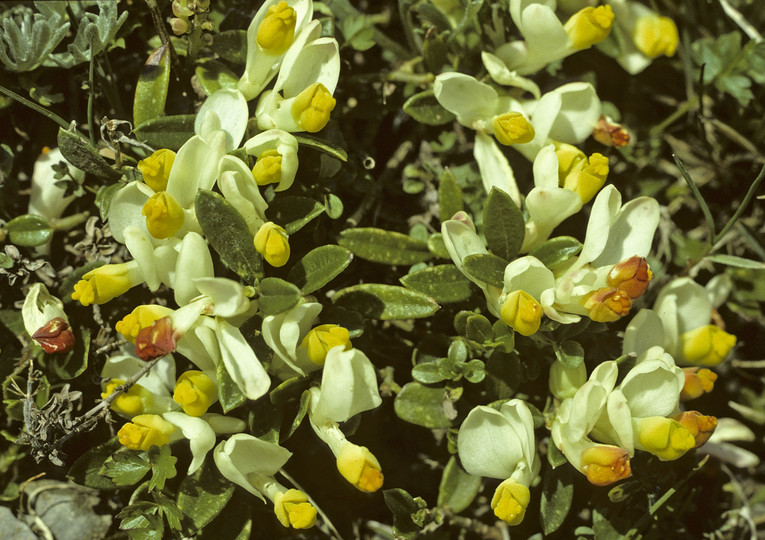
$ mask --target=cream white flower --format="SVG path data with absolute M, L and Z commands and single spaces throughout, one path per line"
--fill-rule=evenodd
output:
M 298 143 L 294 136 L 284 130 L 276 129 L 270 129 L 259 134 L 246 141 L 244 147 L 247 154 L 256 157 L 257 161 L 253 168 L 252 175 L 258 185 L 267 185 L 276 182 L 275 191 L 284 191 L 292 185 L 298 168 Z

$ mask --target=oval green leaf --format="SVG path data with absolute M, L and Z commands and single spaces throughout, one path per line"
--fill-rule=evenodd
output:
M 498 288 L 503 288 L 504 284 L 504 271 L 507 264 L 507 261 L 493 254 L 476 254 L 467 256 L 463 260 L 463 268 L 466 273 L 474 279 Z
M 445 389 L 440 387 L 429 387 L 416 382 L 408 382 L 401 390 L 394 400 L 394 410 L 397 416 L 405 421 L 431 429 L 446 428 L 451 427 L 451 422 L 444 412 Z
M 195 75 L 200 86 L 204 90 L 205 94 L 209 96 L 222 88 L 227 88 L 236 89 L 239 79 L 233 71 L 228 68 L 225 64 L 214 60 L 208 60 L 196 66 Z
M 560 236 L 547 240 L 532 250 L 529 254 L 540 260 L 544 265 L 550 269 L 556 268 L 578 253 L 582 249 L 582 245 L 577 239 L 567 236 Z
M 411 265 L 428 260 L 432 257 L 426 242 L 420 241 L 401 233 L 375 228 L 356 228 L 343 231 L 338 242 L 342 246 L 346 247 L 360 258 L 374 262 L 392 264 Z
M 154 51 L 147 60 L 136 84 L 133 113 L 135 126 L 139 126 L 146 121 L 163 115 L 168 91 L 170 70 L 170 53 L 169 42 Z
M 44 244 L 50 240 L 53 232 L 52 228 L 45 218 L 32 214 L 26 214 L 15 218 L 6 224 L 6 229 L 8 232 L 11 243 L 19 246 L 32 247 Z
M 212 50 L 225 60 L 237 64 L 245 64 L 246 60 L 247 42 L 247 32 L 244 30 L 227 30 L 214 35 Z
M 441 222 L 451 219 L 455 214 L 463 209 L 463 196 L 462 191 L 457 181 L 456 177 L 448 168 L 440 177 L 438 192 L 439 206 L 439 213 Z
M 343 148 L 327 141 L 301 134 L 302 135 L 295 135 L 295 138 L 300 145 L 315 149 L 339 160 L 346 162 L 348 158 L 347 153 Z
M 196 529 L 201 529 L 216 517 L 228 503 L 234 492 L 235 486 L 224 478 L 212 464 L 211 460 L 206 460 L 194 474 L 184 478 L 179 487 L 177 501 L 178 507 L 191 521 Z
M 427 90 L 411 96 L 404 104 L 403 108 L 406 113 L 419 122 L 428 125 L 438 126 L 448 123 L 455 119 L 455 115 L 440 105 L 435 96 L 433 90 Z
M 448 251 L 443 240 L 443 237 L 441 233 L 434 233 L 428 237 L 427 244 L 428 248 L 431 253 L 437 257 L 445 259 L 451 259 Z
M 122 177 L 122 173 L 111 167 L 92 145 L 77 134 L 73 132 L 59 128 L 57 139 L 58 145 L 64 158 L 76 167 L 86 172 L 94 175 L 112 180 Z
M 275 315 L 288 310 L 295 306 L 301 298 L 300 290 L 296 286 L 289 282 L 275 277 L 270 277 L 263 279 L 260 283 L 260 293 L 258 303 L 259 309 L 268 315 Z
M 492 253 L 508 261 L 514 259 L 519 253 L 525 234 L 525 223 L 521 211 L 509 195 L 504 191 L 493 187 L 486 201 L 483 218 L 484 230 L 488 248 Z
M 263 276 L 262 256 L 254 249 L 253 237 L 241 215 L 219 194 L 206 190 L 199 190 L 195 199 L 195 212 L 200 225 L 209 243 L 220 256 L 223 263 L 248 283 L 252 283 Z
M 471 282 L 453 265 L 447 264 L 422 269 L 411 273 L 401 278 L 400 282 L 407 288 L 425 294 L 440 303 L 447 303 L 460 302 L 468 299 L 472 293 Z
M 427 317 L 435 313 L 440 307 L 433 299 L 421 293 L 397 286 L 378 284 L 361 284 L 340 290 L 333 296 L 332 301 L 341 307 L 359 312 L 367 318 L 373 319 L 390 320 L 410 319 Z
M 133 130 L 138 139 L 155 148 L 167 148 L 176 151 L 189 139 L 195 134 L 194 127 L 194 123 L 196 115 L 192 114 L 186 115 L 178 115 L 161 117 L 147 120 Z
M 83 326 L 79 326 L 76 331 L 75 343 L 73 349 L 66 354 L 63 358 L 57 358 L 53 363 L 54 370 L 61 379 L 67 380 L 72 379 L 82 374 L 88 366 L 88 362 L 91 340 L 91 333 L 89 329 Z
M 412 369 L 412 377 L 417 381 L 424 384 L 431 384 L 440 382 L 451 378 L 448 374 L 444 374 L 438 362 L 428 361 L 415 365 Z
M 540 511 L 544 534 L 548 535 L 560 528 L 569 512 L 573 501 L 574 491 L 574 486 L 570 468 L 562 467 L 555 470 L 545 471 L 543 478 L 542 498 L 540 502 Z
M 452 456 L 444 469 L 439 487 L 437 505 L 440 507 L 448 506 L 455 514 L 460 512 L 469 506 L 480 490 L 481 481 L 481 477 L 471 475 L 464 471 L 459 465 L 455 456 Z
M 282 225 L 289 236 L 302 228 L 325 211 L 324 205 L 317 201 L 308 197 L 294 196 L 281 196 L 275 198 L 266 211 L 266 214 L 269 220 Z
M 350 263 L 354 254 L 346 248 L 336 245 L 326 245 L 315 248 L 308 253 L 289 270 L 288 280 L 299 288 L 302 294 L 309 294 L 319 289 L 328 283 L 344 270 Z

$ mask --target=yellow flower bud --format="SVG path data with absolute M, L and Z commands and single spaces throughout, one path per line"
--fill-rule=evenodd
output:
M 156 192 L 158 192 L 166 190 L 168 180 L 173 163 L 176 156 L 176 153 L 168 149 L 161 149 L 156 151 L 150 156 L 138 162 L 137 167 L 142 174 L 145 183 Z
M 284 53 L 289 47 L 293 41 L 297 18 L 295 10 L 288 5 L 286 1 L 282 0 L 269 8 L 264 18 L 258 27 L 256 39 L 258 45 L 267 53 L 273 56 L 278 56 Z
M 530 142 L 534 139 L 535 133 L 533 126 L 521 113 L 512 111 L 494 117 L 492 121 L 492 126 L 494 134 L 498 141 L 504 145 L 521 144 Z
M 148 414 L 144 414 L 133 417 L 131 422 L 125 424 L 118 432 L 118 438 L 120 443 L 124 446 L 133 450 L 142 450 L 147 451 L 153 446 L 161 446 L 169 444 L 170 436 L 176 429 L 174 425 L 168 422 L 158 415 Z
M 616 446 L 596 444 L 583 451 L 581 455 L 581 466 L 588 479 L 591 484 L 599 486 L 605 486 L 616 482 L 631 476 L 631 470 L 629 456 L 626 450 Z
M 285 230 L 272 222 L 267 222 L 259 228 L 254 237 L 254 244 L 255 248 L 265 259 L 270 264 L 275 267 L 281 267 L 288 261 L 290 254 L 290 249 L 288 241 L 288 236 Z
M 678 31 L 674 22 L 669 18 L 656 15 L 640 17 L 636 22 L 633 34 L 633 40 L 638 50 L 647 57 L 652 59 L 662 55 L 671 56 L 675 53 L 679 40 Z
M 330 115 L 337 102 L 327 88 L 321 83 L 314 83 L 301 92 L 294 100 L 291 109 L 291 114 L 293 118 L 306 132 L 314 133 L 320 131 L 328 123 Z
M 589 295 L 583 306 L 589 312 L 588 315 L 593 321 L 600 322 L 612 322 L 617 320 L 628 313 L 632 306 L 632 302 L 629 296 L 622 291 L 611 287 L 599 289 Z
M 302 491 L 295 489 L 290 489 L 285 492 L 278 492 L 274 497 L 274 512 L 277 518 L 284 527 L 292 527 L 296 529 L 305 529 L 315 526 L 317 510 L 308 500 L 308 496 Z
M 300 346 L 306 348 L 308 356 L 311 362 L 317 365 L 323 365 L 328 351 L 337 346 L 343 346 L 345 351 L 352 347 L 348 330 L 338 325 L 332 324 L 326 324 L 318 326 L 310 331 L 305 337 Z
M 607 284 L 625 293 L 633 300 L 638 298 L 644 294 L 653 276 L 653 274 L 648 265 L 644 257 L 634 256 L 613 266 L 606 279 Z
M 583 203 L 589 202 L 597 193 L 606 181 L 609 170 L 608 163 L 608 158 L 598 153 L 593 153 L 589 158 L 579 149 L 571 145 L 563 143 L 558 143 L 555 150 L 559 165 L 559 185 L 564 188 L 573 191 L 579 195 Z
M 684 368 L 685 380 L 680 396 L 681 401 L 686 401 L 697 398 L 704 394 L 712 391 L 717 377 L 715 373 L 706 368 L 690 367 L 692 368 Z
M 173 311 L 165 306 L 153 305 L 141 305 L 137 307 L 129 314 L 115 324 L 115 330 L 119 333 L 129 342 L 135 344 L 136 337 L 141 329 L 151 326 L 157 320 L 169 315 Z
M 383 476 L 379 462 L 375 456 L 365 447 L 357 445 L 347 442 L 336 457 L 336 462 L 338 470 L 343 477 L 356 488 L 364 492 L 375 492 L 383 485 Z
M 146 216 L 146 221 L 147 229 L 153 237 L 160 239 L 170 238 L 176 234 L 184 224 L 185 218 L 184 210 L 176 200 L 167 191 L 160 191 L 152 196 L 144 205 L 142 211 L 142 215 Z
M 579 50 L 587 48 L 604 40 L 610 32 L 614 17 L 613 11 L 610 5 L 594 7 L 587 7 L 574 14 L 566 23 L 564 28 L 568 35 L 573 48 Z
M 198 417 L 206 413 L 209 407 L 217 401 L 217 388 L 215 382 L 202 372 L 194 370 L 190 370 L 181 374 L 177 381 L 173 395 L 173 400 L 180 404 L 183 408 L 184 412 L 190 416 Z
M 717 417 L 703 415 L 697 411 L 685 411 L 674 416 L 673 419 L 677 421 L 691 433 L 695 441 L 695 449 L 705 444 L 714 432 L 717 426 Z
M 530 492 L 527 486 L 520 483 L 513 479 L 507 479 L 500 484 L 495 491 L 491 502 L 491 506 L 496 516 L 508 525 L 513 526 L 520 524 L 523 520 L 525 516 L 525 511 L 530 501 Z
M 258 185 L 261 186 L 280 182 L 282 171 L 282 155 L 276 150 L 267 150 L 259 156 L 252 170 L 253 177 Z
M 133 384 L 128 390 L 122 393 L 112 401 L 110 408 L 118 413 L 131 417 L 143 414 L 147 407 L 151 405 L 152 397 L 151 393 L 139 384 Z M 113 393 L 115 389 L 125 383 L 125 380 L 111 379 L 106 385 L 104 391 L 100 394 L 103 400 Z
M 684 333 L 680 337 L 683 360 L 688 363 L 712 367 L 721 363 L 727 356 L 736 343 L 736 337 L 713 325 L 706 325 Z
M 531 295 L 521 290 L 517 290 L 508 295 L 501 308 L 500 314 L 503 321 L 515 331 L 525 336 L 531 335 L 537 332 L 540 326 L 543 313 L 542 307 Z
M 653 454 L 663 461 L 675 460 L 681 457 L 689 450 L 695 447 L 695 440 L 692 434 L 678 421 L 663 417 L 650 417 L 637 420 L 636 441 L 636 447 L 649 452 Z
M 130 262 L 119 264 L 108 264 L 94 269 L 83 275 L 83 279 L 75 284 L 71 299 L 79 301 L 84 307 L 93 304 L 102 304 L 124 293 L 140 281 L 139 273 Z

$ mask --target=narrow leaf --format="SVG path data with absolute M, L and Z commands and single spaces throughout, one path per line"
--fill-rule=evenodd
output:
M 489 250 L 494 254 L 508 261 L 514 259 L 519 253 L 525 234 L 525 224 L 522 213 L 508 193 L 493 187 L 485 203 L 483 220 L 485 236 Z
M 291 268 L 288 274 L 288 280 L 300 288 L 300 292 L 304 295 L 309 294 L 323 287 L 343 271 L 350 263 L 354 255 L 349 249 L 336 245 L 324 245 L 313 249 L 309 252 Z
M 323 204 L 311 198 L 298 196 L 277 196 L 268 208 L 266 212 L 268 219 L 283 226 L 288 234 L 293 234 L 302 228 L 314 219 L 324 213 L 325 209 Z
M 147 120 L 135 128 L 134 132 L 138 139 L 155 148 L 167 148 L 176 151 L 189 139 L 195 134 L 194 127 L 196 115 L 192 114 L 182 115 L 166 116 Z
M 451 219 L 455 214 L 463 209 L 463 194 L 454 174 L 448 168 L 441 176 L 439 184 L 438 194 L 439 202 L 439 215 L 442 222 Z
M 169 44 L 165 44 L 157 49 L 150 55 L 143 68 L 136 85 L 133 113 L 135 126 L 139 126 L 146 121 L 163 115 L 168 91 L 170 70 L 170 53 Z
M 253 237 L 241 215 L 220 195 L 211 191 L 199 190 L 196 196 L 195 203 L 196 216 L 202 229 L 210 244 L 220 256 L 223 263 L 248 283 L 252 283 L 263 276 L 262 256 L 254 249 Z
M 113 180 L 120 178 L 122 176 L 119 171 L 111 167 L 92 145 L 71 131 L 59 128 L 57 140 L 59 148 L 64 158 L 76 167 L 88 173 L 101 177 Z
M 378 263 L 410 265 L 426 261 L 432 257 L 426 242 L 420 241 L 401 233 L 375 228 L 356 228 L 343 231 L 338 242 L 342 246 L 349 248 L 354 254 L 363 259 Z
M 444 303 L 460 302 L 468 299 L 472 292 L 470 281 L 453 265 L 447 264 L 418 270 L 400 278 L 400 282 L 407 288 L 424 294 L 432 298 L 437 302 Z
M 357 311 L 367 318 L 386 320 L 410 319 L 427 317 L 435 313 L 440 308 L 435 300 L 421 293 L 396 286 L 379 284 L 361 284 L 340 290 L 333 296 L 332 301 L 341 307 Z
M 346 150 L 330 142 L 313 137 L 307 136 L 305 133 L 300 135 L 295 135 L 297 142 L 301 145 L 317 150 L 346 163 L 348 158 Z

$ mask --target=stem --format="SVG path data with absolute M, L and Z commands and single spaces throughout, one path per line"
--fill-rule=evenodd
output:
M 90 212 L 86 211 L 79 213 L 53 220 L 51 224 L 52 228 L 57 231 L 68 230 L 86 221 L 90 216 Z
M 159 8 L 156 0 L 145 0 L 151 15 L 153 23 L 163 45 L 168 45 L 170 50 L 171 60 L 176 71 L 176 74 L 180 73 L 180 63 L 176 52 L 168 34 Z
M 743 200 L 738 206 L 734 214 L 719 233 L 714 237 L 713 244 L 716 244 L 735 224 L 754 196 L 760 184 L 765 178 L 765 165 L 763 167 L 753 183 L 752 183 Z
M 13 99 L 39 113 L 60 125 L 63 129 L 68 130 L 70 129 L 70 124 L 54 113 L 43 107 L 0 85 L 0 93 L 1 93 Z
M 93 43 L 91 38 L 91 56 L 89 64 L 88 83 L 89 95 L 88 97 L 87 110 L 89 133 L 89 139 L 92 146 L 96 147 L 95 130 L 95 124 L 93 114 L 94 90 L 94 74 L 95 54 L 93 54 Z
M 679 107 L 672 114 L 659 124 L 653 127 L 649 132 L 649 137 L 653 138 L 656 137 L 663 132 L 666 128 L 688 112 L 697 107 L 699 103 L 699 96 L 694 96 Z
M 711 239 L 716 239 L 714 220 L 708 206 L 699 191 L 695 183 L 691 178 L 684 165 L 677 156 L 673 154 L 673 158 L 683 177 L 689 186 L 694 196 L 699 204 L 704 215 L 707 226 L 709 230 L 709 239 L 710 245 L 713 243 Z

